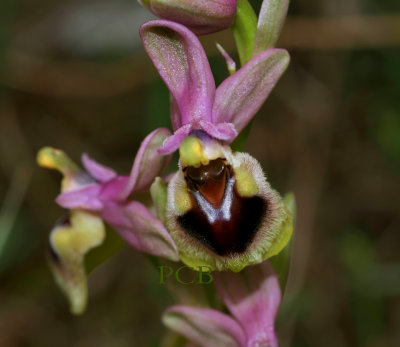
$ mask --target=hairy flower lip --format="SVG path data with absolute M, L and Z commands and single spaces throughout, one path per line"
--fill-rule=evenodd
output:
M 167 205 L 167 227 L 178 248 L 182 260 L 188 265 L 196 268 L 201 265 L 207 265 L 216 270 L 223 270 L 230 269 L 234 271 L 239 271 L 247 265 L 259 263 L 264 259 L 278 253 L 284 246 L 290 237 L 292 230 L 291 217 L 278 193 L 272 189 L 265 180 L 261 167 L 255 159 L 244 153 L 234 153 L 227 158 L 235 171 L 235 177 L 240 179 L 236 188 L 242 197 L 258 199 L 263 199 L 265 206 L 260 207 L 261 220 L 254 228 L 253 235 L 240 234 L 237 230 L 235 237 L 227 238 L 228 243 L 214 243 L 213 236 L 204 221 L 208 217 L 199 217 L 193 211 L 195 198 L 189 193 L 183 171 L 179 170 L 171 180 L 168 190 Z M 258 191 L 255 193 L 253 186 L 243 181 L 242 170 L 250 170 L 256 183 Z M 255 223 L 255 220 L 248 220 L 238 213 L 234 211 L 235 216 L 244 222 Z M 203 204 L 196 211 L 206 210 L 210 208 Z M 210 210 L 211 219 L 215 211 Z M 204 230 L 208 230 L 208 234 L 204 234 Z M 240 187 L 244 182 L 246 187 Z M 254 211 L 254 205 L 249 210 Z M 252 193 L 247 196 L 246 191 Z M 219 239 L 224 241 L 224 236 Z M 232 211 L 227 209 L 228 214 Z M 224 227 L 229 228 L 229 224 Z
M 244 253 L 252 242 L 260 226 L 263 219 L 268 213 L 267 204 L 261 197 L 257 197 L 240 199 L 234 192 L 234 180 L 229 180 L 227 190 L 232 197 L 233 203 L 227 204 L 221 208 L 210 211 L 211 207 L 206 208 L 199 201 L 200 199 L 196 197 L 197 205 L 184 215 L 178 218 L 179 225 L 190 235 L 197 238 L 216 254 L 223 257 L 227 256 L 232 257 L 239 256 Z M 237 211 L 240 209 L 240 213 L 229 212 L 230 210 Z
M 186 173 L 184 176 L 190 196 L 192 205 L 191 209 L 183 215 L 178 217 L 178 222 L 183 229 L 190 235 L 205 243 L 205 245 L 220 256 L 232 256 L 243 253 L 252 241 L 261 221 L 268 213 L 268 204 L 260 197 L 256 195 L 251 198 L 241 197 L 236 186 L 237 178 L 231 165 L 225 163 L 220 159 L 216 159 L 208 165 L 204 165 L 194 170 L 202 173 L 206 170 L 213 170 L 213 162 L 222 164 L 225 179 L 220 181 L 224 185 L 219 187 L 223 192 L 211 192 L 206 196 L 201 189 L 191 186 L 191 180 Z M 214 196 L 219 193 L 223 195 L 216 200 Z M 206 180 L 209 181 L 213 178 L 207 177 Z M 211 188 L 216 186 L 211 182 Z M 210 182 L 205 182 L 202 184 L 209 184 Z M 186 169 L 194 169 L 190 167 Z

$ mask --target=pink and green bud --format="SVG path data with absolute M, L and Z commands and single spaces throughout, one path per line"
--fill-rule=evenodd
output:
M 234 22 L 236 11 L 236 0 L 221 0 L 217 1 L 213 0 L 138 0 L 141 4 L 152 12 L 158 17 L 180 23 L 191 29 L 195 33 L 199 35 L 208 34 L 229 28 Z

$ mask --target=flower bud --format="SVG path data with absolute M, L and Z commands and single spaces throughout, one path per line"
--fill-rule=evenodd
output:
M 232 25 L 236 14 L 236 0 L 221 0 L 217 1 L 211 0 L 138 0 L 142 5 L 147 8 L 156 15 L 161 18 L 170 20 L 184 25 L 190 29 L 195 33 L 199 35 L 211 33 L 225 29 Z

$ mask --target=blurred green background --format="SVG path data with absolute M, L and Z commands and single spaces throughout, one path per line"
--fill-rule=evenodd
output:
M 400 346 L 400 2 L 396 0 L 293 0 L 279 46 L 289 48 L 292 58 L 290 67 L 256 118 L 248 138 L 247 151 L 260 160 L 271 184 L 281 192 L 295 191 L 298 211 L 291 272 L 277 327 L 282 346 Z M 141 140 L 155 127 L 169 126 L 168 93 L 141 47 L 138 35 L 138 26 L 152 17 L 133 0 L 0 0 L 0 346 L 159 346 L 166 331 L 160 321 L 161 312 L 173 302 L 165 287 L 159 284 L 157 271 L 145 257 L 127 246 L 111 260 L 96 269 L 90 276 L 90 301 L 88 311 L 81 317 L 70 316 L 66 301 L 53 282 L 45 260 L 48 233 L 63 211 L 53 201 L 59 191 L 60 175 L 35 166 L 35 153 L 45 144 L 64 149 L 78 163 L 82 151 L 123 173 L 128 173 Z M 218 83 L 227 76 L 226 68 L 215 47 L 216 40 L 231 52 L 234 48 L 230 31 L 202 38 Z M 257 9 L 262 1 L 252 1 Z

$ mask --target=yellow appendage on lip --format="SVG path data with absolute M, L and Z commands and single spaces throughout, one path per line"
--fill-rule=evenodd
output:
M 259 189 L 257 184 L 253 176 L 250 171 L 249 172 L 246 168 L 240 167 L 236 168 L 235 169 L 236 183 L 236 187 L 238 192 L 240 196 L 245 197 L 250 197 L 254 196 L 259 193 Z
M 191 166 L 198 167 L 201 165 L 206 165 L 209 163 L 209 159 L 206 156 L 203 146 L 202 142 L 197 137 L 193 136 L 188 136 L 183 141 L 179 148 L 180 159 L 183 166 Z

